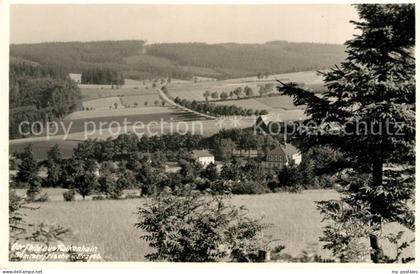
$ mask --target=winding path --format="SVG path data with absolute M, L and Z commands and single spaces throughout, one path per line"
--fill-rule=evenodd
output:
M 185 107 L 178 104 L 168 97 L 166 93 L 159 89 L 157 89 L 161 98 L 167 103 L 172 106 L 184 111 L 200 116 L 204 118 L 213 120 L 218 119 L 217 117 L 201 113 Z

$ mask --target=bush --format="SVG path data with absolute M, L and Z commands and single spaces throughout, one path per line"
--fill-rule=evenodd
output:
M 264 183 L 254 181 L 250 181 L 246 180 L 247 181 L 238 181 L 233 184 L 232 189 L 232 194 L 260 194 L 268 192 L 268 188 L 266 184 Z
M 223 196 L 199 196 L 195 193 L 187 196 L 162 195 L 152 199 L 138 211 L 139 221 L 136 225 L 147 233 L 141 237 L 147 241 L 154 251 L 146 255 L 146 258 L 152 261 L 190 262 L 212 262 L 229 260 L 239 262 L 261 261 L 263 246 L 261 232 L 264 226 L 257 221 L 246 217 L 244 209 L 225 203 Z
M 229 180 L 217 180 L 215 181 L 211 181 L 210 184 L 210 192 L 213 194 L 219 195 L 226 194 L 230 194 L 232 193 L 233 181 Z
M 45 193 L 39 196 L 39 197 L 35 199 L 35 202 L 45 202 L 49 201 L 49 197 L 47 193 Z
M 63 194 L 64 201 L 68 202 L 76 200 L 75 199 L 75 191 L 72 189 L 65 191 Z
M 274 192 L 285 192 L 294 193 L 298 193 L 302 192 L 304 188 L 301 185 L 297 184 L 296 185 L 290 186 L 284 186 L 277 188 L 276 188 Z
M 128 193 L 123 196 L 125 200 L 126 199 L 134 199 L 141 198 L 140 194 L 135 192 L 131 192 L 129 193 Z

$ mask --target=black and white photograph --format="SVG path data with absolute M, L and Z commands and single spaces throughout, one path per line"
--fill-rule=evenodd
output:
M 8 184 L 4 183 L 4 204 L 8 203 L 8 223 L 2 223 L 2 234 L 8 235 L 2 246 L 7 252 L 8 269 L 18 269 L 24 263 L 70 262 L 66 266 L 111 262 L 196 263 L 230 263 L 234 265 L 276 263 L 270 267 L 310 263 L 318 266 L 351 264 L 396 266 L 380 273 L 417 273 L 415 233 L 415 180 L 416 106 L 415 53 L 416 12 L 414 2 L 400 3 L 226 4 L 190 4 L 94 3 L 56 3 L 10 3 L 7 50 L 8 61 L 1 59 L 7 70 L 8 94 L 3 90 L 5 124 L 2 135 L 7 141 L 2 148 L 2 156 L 8 168 Z

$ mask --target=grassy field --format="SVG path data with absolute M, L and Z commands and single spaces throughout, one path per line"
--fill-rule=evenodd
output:
M 133 227 L 137 221 L 136 210 L 144 204 L 144 199 L 115 201 L 111 200 L 101 201 L 86 201 L 64 202 L 60 201 L 37 204 L 41 208 L 30 213 L 27 218 L 29 223 L 38 223 L 43 222 L 60 224 L 71 229 L 72 233 L 66 241 L 67 244 L 94 245 L 98 247 L 102 255 L 106 260 L 115 261 L 144 261 L 144 257 L 150 250 L 146 242 L 139 238 L 142 232 Z M 305 191 L 299 194 L 284 193 L 255 195 L 240 195 L 232 197 L 231 202 L 236 205 L 243 205 L 248 208 L 250 216 L 257 218 L 262 218 L 263 222 L 272 224 L 269 228 L 264 231 L 265 236 L 275 239 L 280 239 L 279 243 L 286 246 L 284 252 L 293 255 L 299 255 L 304 250 L 310 249 L 326 257 L 330 255 L 327 251 L 322 249 L 322 245 L 318 239 L 322 232 L 321 218 L 314 202 L 322 200 L 338 198 L 338 194 L 331 190 L 317 190 L 315 191 Z M 390 225 L 383 230 L 396 232 L 403 229 L 396 225 Z M 409 247 L 403 255 L 414 255 L 414 249 Z M 387 253 L 392 252 L 392 247 L 384 242 L 384 246 Z M 51 194 L 61 196 L 60 189 Z M 410 240 L 414 235 L 410 232 L 407 236 Z
M 126 79 L 126 84 L 117 89 L 109 85 L 79 85 L 83 101 L 84 100 L 88 100 L 109 97 L 117 97 L 131 95 L 142 95 L 153 94 L 157 92 L 152 87 L 152 82 L 148 80 L 143 81 L 139 81 L 128 79 Z M 180 83 L 184 83 L 181 81 L 177 82 L 175 79 L 172 83 L 175 84 Z M 156 83 L 159 88 L 161 83 Z
M 220 105 L 233 105 L 247 109 L 260 110 L 264 110 L 264 109 L 269 111 L 272 109 L 271 108 L 255 99 L 251 99 L 232 100 L 226 101 L 215 102 L 215 104 Z
M 292 98 L 288 96 L 284 96 L 280 95 L 281 96 L 263 97 L 258 97 L 254 99 L 272 109 L 280 109 L 291 110 L 299 108 L 293 104 L 293 102 Z
M 257 79 L 257 76 L 252 77 L 232 79 L 219 81 L 201 82 L 196 83 L 190 82 L 177 85 L 169 85 L 168 88 L 170 94 L 175 97 L 177 96 L 181 98 L 192 100 L 204 100 L 203 93 L 207 90 L 211 92 L 217 91 L 219 94 L 224 91 L 228 92 L 228 93 L 238 87 L 244 88 L 246 85 L 253 89 L 254 95 L 258 95 L 259 86 L 269 84 L 278 85 L 277 79 L 286 82 L 294 82 L 303 84 L 314 87 L 322 84 L 322 77 L 312 70 L 307 72 L 301 72 L 284 74 L 272 75 L 263 79 Z M 279 103 L 286 101 L 286 97 L 283 97 Z M 274 88 L 271 93 L 278 93 Z M 210 102 L 213 99 L 209 97 Z
M 124 116 L 138 115 L 145 114 L 158 114 L 169 113 L 174 112 L 174 109 L 167 107 L 152 106 L 150 107 L 142 107 L 140 106 L 135 108 L 133 107 L 129 108 L 109 109 L 97 109 L 90 111 L 77 111 L 72 113 L 65 118 L 65 120 L 73 120 L 86 119 L 113 116 L 111 117 Z
M 122 96 L 121 99 L 122 104 L 127 107 L 134 106 L 137 102 L 138 107 L 142 108 L 145 107 L 145 103 L 147 103 L 147 106 L 155 106 L 155 104 L 154 104 L 156 100 L 160 103 L 161 99 L 160 99 L 158 94 L 155 90 L 154 92 L 149 94 L 135 95 L 130 95 Z
M 92 109 L 110 109 L 115 108 L 115 103 L 117 106 L 117 108 L 121 108 L 125 107 L 123 106 L 119 97 L 109 97 L 105 98 L 102 98 L 84 101 L 82 104 L 85 109 L 87 108 Z

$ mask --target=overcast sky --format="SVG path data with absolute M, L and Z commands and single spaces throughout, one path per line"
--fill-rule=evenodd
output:
M 81 41 L 139 39 L 146 40 L 150 43 L 163 42 L 196 42 L 219 43 L 224 42 L 261 43 L 272 40 L 282 40 L 304 42 L 342 43 L 351 38 L 355 31 L 353 26 L 349 21 L 358 19 L 355 9 L 349 5 L 218 5 L 211 6 L 205 5 L 13 5 L 11 9 L 11 43 L 31 43 L 53 41 Z

